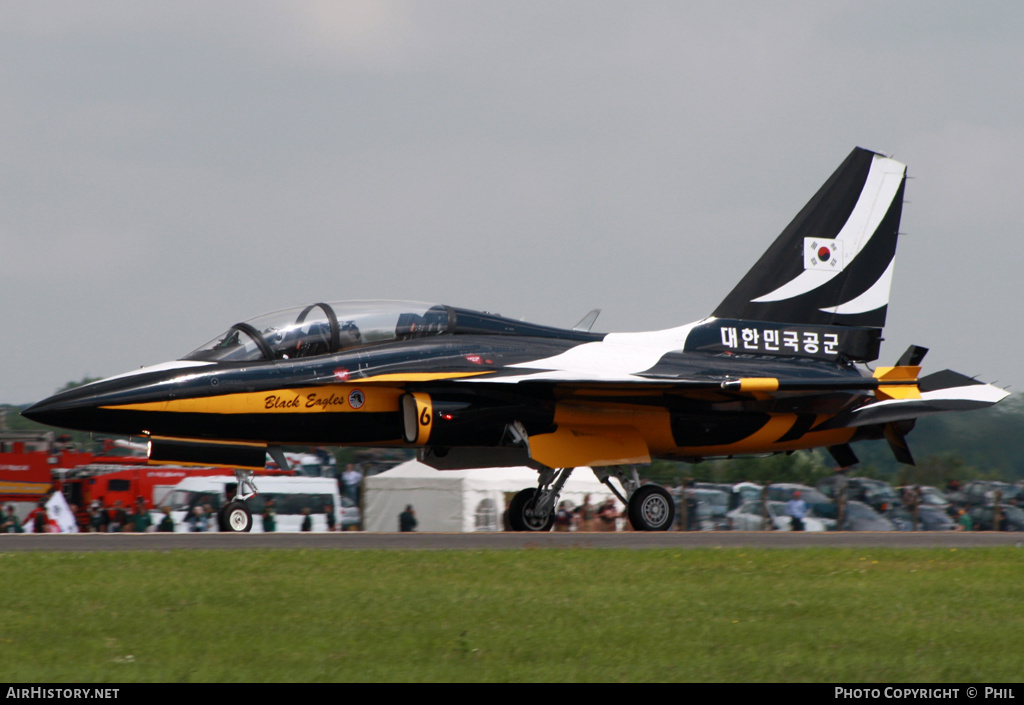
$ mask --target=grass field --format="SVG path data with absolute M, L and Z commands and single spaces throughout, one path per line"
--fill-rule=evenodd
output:
M 1024 551 L 1008 549 L 917 550 L 663 550 L 385 551 L 282 550 L 0 554 L 0 681 L 12 682 L 543 681 L 605 681 L 1018 682 L 1024 641 Z

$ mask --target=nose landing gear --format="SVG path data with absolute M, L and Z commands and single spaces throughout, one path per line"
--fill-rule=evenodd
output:
M 250 470 L 235 469 L 235 474 L 237 481 L 237 488 L 235 498 L 218 511 L 218 527 L 221 531 L 246 533 L 251 531 L 253 523 L 252 515 L 245 501 L 259 493 L 253 482 L 254 473 Z

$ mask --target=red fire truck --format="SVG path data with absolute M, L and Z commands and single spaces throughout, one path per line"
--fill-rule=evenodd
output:
M 67 436 L 59 436 L 50 431 L 0 431 L 0 503 L 16 505 L 18 515 L 22 517 L 39 501 L 55 490 L 62 491 L 69 504 L 84 509 L 95 501 L 105 508 L 113 507 L 117 501 L 126 509 L 134 507 L 139 497 L 144 499 L 148 509 L 158 509 L 164 496 L 184 477 L 233 474 L 230 469 L 222 467 L 190 467 L 149 465 L 141 447 L 107 441 L 101 452 L 90 452 L 77 447 Z M 295 474 L 291 469 L 284 472 L 274 469 L 265 474 Z
M 36 502 L 49 493 L 54 485 L 53 475 L 94 461 L 96 454 L 78 448 L 65 436 L 58 437 L 54 432 L 22 431 L 2 431 L 0 435 L 0 502 Z

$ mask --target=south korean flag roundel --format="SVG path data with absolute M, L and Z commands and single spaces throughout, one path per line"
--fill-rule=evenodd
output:
M 804 269 L 831 272 L 838 272 L 843 270 L 844 264 L 842 253 L 842 241 L 833 239 L 811 238 L 804 238 Z

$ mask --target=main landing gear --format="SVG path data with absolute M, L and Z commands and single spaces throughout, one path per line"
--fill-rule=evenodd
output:
M 623 467 L 593 468 L 596 478 L 607 486 L 626 506 L 629 519 L 634 529 L 640 531 L 666 531 L 672 527 L 675 516 L 675 504 L 669 492 L 658 485 L 641 485 L 635 467 L 628 475 Z M 514 531 L 549 531 L 554 524 L 555 508 L 561 490 L 574 468 L 557 469 L 545 469 L 539 472 L 538 488 L 526 488 L 514 496 L 508 509 L 510 525 Z M 609 482 L 612 475 L 616 478 L 625 493 L 625 497 Z
M 235 498 L 218 511 L 218 529 L 223 532 L 250 532 L 253 524 L 252 514 L 245 501 L 259 493 L 253 482 L 254 473 L 250 471 L 235 469 L 235 475 L 238 482 Z

